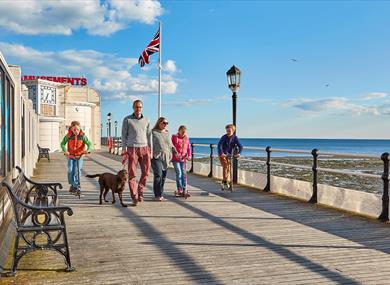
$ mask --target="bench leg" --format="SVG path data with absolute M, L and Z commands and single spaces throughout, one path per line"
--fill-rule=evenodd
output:
M 67 272 L 71 272 L 75 270 L 75 269 L 76 268 L 72 267 L 71 262 L 69 246 L 67 236 L 66 227 L 63 232 L 64 237 L 65 249 L 65 256 L 67 268 L 64 270 Z
M 10 276 L 14 276 L 16 275 L 17 267 L 19 261 L 21 256 L 18 256 L 19 240 L 19 235 L 17 232 L 15 239 L 13 253 L 13 260 L 11 272 L 6 275 Z

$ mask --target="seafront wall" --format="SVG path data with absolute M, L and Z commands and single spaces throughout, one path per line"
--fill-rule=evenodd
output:
M 320 184 L 318 184 L 318 204 L 361 215 L 377 219 L 381 212 L 382 206 L 382 200 L 381 196 L 376 194 Z M 311 197 L 313 192 L 311 183 L 309 182 L 274 176 L 271 176 L 270 185 L 270 192 L 301 200 L 308 201 Z M 258 173 L 238 169 L 238 183 L 242 185 L 248 186 L 256 189 L 263 190 L 267 183 L 266 174 Z M 193 173 L 204 176 L 208 176 L 210 172 L 210 165 L 207 163 L 194 162 Z M 218 165 L 213 165 L 213 178 L 222 179 L 222 167 Z

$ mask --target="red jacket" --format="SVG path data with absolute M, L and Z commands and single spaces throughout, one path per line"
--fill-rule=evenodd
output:
M 181 162 L 185 161 L 187 158 L 191 157 L 191 153 L 190 142 L 188 136 L 181 137 L 179 134 L 175 134 L 177 135 L 172 135 L 172 142 L 178 153 L 178 155 L 177 156 L 174 152 L 173 154 L 172 161 Z
M 84 134 L 82 130 L 80 130 L 80 132 L 78 136 L 77 136 L 69 129 L 67 134 L 68 140 L 67 149 L 69 153 L 71 156 L 80 157 L 84 152 L 85 148 L 85 144 L 83 140 L 84 138 Z

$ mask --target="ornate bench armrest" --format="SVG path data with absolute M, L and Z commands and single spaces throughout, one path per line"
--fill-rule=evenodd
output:
M 34 187 L 32 187 L 29 192 L 34 188 L 36 188 L 42 187 L 47 189 L 45 190 L 49 190 L 46 188 L 48 188 L 54 192 L 55 198 L 56 199 L 58 199 L 58 189 L 63 189 L 63 187 L 61 183 L 51 182 L 36 182 L 32 180 L 27 177 L 26 176 L 20 167 L 16 166 L 17 170 L 18 168 L 19 173 L 22 173 L 25 180 L 34 186 L 36 186 Z M 48 194 L 48 191 L 46 191 L 46 194 Z M 28 194 L 29 195 L 30 193 L 28 193 Z

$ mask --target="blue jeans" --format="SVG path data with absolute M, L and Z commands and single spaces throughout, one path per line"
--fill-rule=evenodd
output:
M 187 163 L 183 162 L 172 161 L 175 170 L 176 176 L 176 181 L 177 189 L 182 189 L 183 191 L 186 187 L 187 181 L 186 164 Z
M 81 158 L 77 160 L 77 159 L 68 158 L 68 182 L 72 187 L 76 188 L 80 186 L 80 183 L 79 178 L 81 174 L 81 170 L 83 165 L 83 159 L 81 156 Z M 78 170 L 78 174 L 77 172 Z
M 165 170 L 162 169 L 162 161 L 158 159 L 153 158 L 151 162 L 152 169 L 154 174 L 153 187 L 154 194 L 156 198 L 162 197 L 163 195 L 164 190 L 164 186 L 167 174 L 167 169 Z

